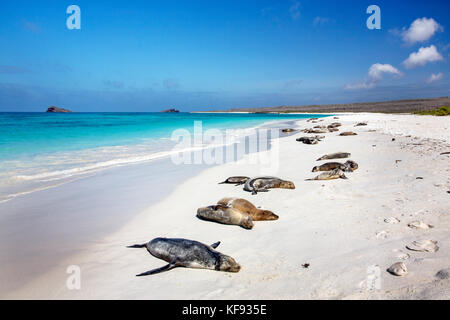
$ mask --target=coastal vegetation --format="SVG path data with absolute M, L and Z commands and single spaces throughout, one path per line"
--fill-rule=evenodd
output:
M 427 115 L 442 116 L 446 116 L 450 115 L 450 106 L 442 106 L 444 107 L 429 110 L 425 111 L 415 112 L 415 114 L 422 115 Z

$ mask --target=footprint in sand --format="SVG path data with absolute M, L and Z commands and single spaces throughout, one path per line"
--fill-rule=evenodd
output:
M 392 217 L 384 219 L 384 221 L 385 223 L 394 224 L 400 223 L 400 220 L 394 217 Z
M 394 250 L 392 251 L 397 252 L 397 258 L 403 260 L 407 260 L 411 257 L 410 256 L 409 254 L 404 252 L 401 250 L 394 249 Z
M 406 246 L 406 248 L 413 251 L 426 252 L 436 252 L 440 249 L 437 245 L 437 241 L 431 240 L 421 240 L 417 241 L 414 241 L 410 244 Z
M 381 231 L 377 233 L 375 234 L 377 235 L 375 235 L 377 239 L 386 239 L 388 237 L 389 231 L 384 230 L 382 231 Z
M 443 280 L 446 279 L 450 279 L 450 268 L 446 268 L 448 269 L 443 269 L 437 272 L 436 277 Z
M 429 229 L 434 228 L 434 226 L 427 224 L 421 221 L 414 221 L 410 223 L 409 222 L 408 227 L 409 227 L 413 229 Z

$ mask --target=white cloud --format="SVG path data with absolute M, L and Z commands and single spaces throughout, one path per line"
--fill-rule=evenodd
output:
M 390 74 L 397 77 L 403 74 L 396 68 L 389 64 L 384 64 L 376 63 L 369 68 L 368 75 L 367 79 L 364 81 L 359 83 L 346 85 L 345 89 L 351 90 L 360 89 L 369 89 L 375 87 L 377 83 L 383 79 L 383 74 Z
M 409 44 L 413 44 L 417 42 L 422 42 L 426 41 L 432 37 L 437 31 L 442 31 L 443 27 L 436 22 L 433 18 L 429 18 L 423 17 L 425 18 L 419 18 L 414 21 L 408 29 L 404 29 L 402 33 L 402 37 L 405 42 Z
M 416 52 L 411 53 L 409 57 L 403 63 L 406 68 L 411 69 L 409 68 L 414 68 L 418 66 L 424 66 L 426 63 L 439 61 L 444 59 L 440 53 L 439 53 L 434 45 L 432 45 L 428 47 L 422 47 Z
M 444 75 L 444 74 L 440 72 L 436 74 L 431 74 L 431 75 L 427 80 L 426 82 L 428 83 L 432 83 L 438 81 L 442 79 Z
M 384 64 L 376 63 L 371 66 L 368 73 L 370 78 L 377 81 L 382 79 L 383 72 L 384 73 L 386 73 L 395 75 L 400 76 L 401 72 L 390 64 Z
M 296 1 L 291 5 L 289 11 L 291 15 L 292 19 L 297 20 L 300 16 L 300 2 Z

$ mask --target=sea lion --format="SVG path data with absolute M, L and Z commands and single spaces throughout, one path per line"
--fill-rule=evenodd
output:
M 362 126 L 367 126 L 367 123 L 365 122 L 360 122 L 356 124 L 355 127 Z
M 324 128 L 320 129 L 304 129 L 303 132 L 305 133 L 318 134 L 329 133 L 329 130 L 327 128 Z
M 201 219 L 218 222 L 224 224 L 233 225 L 237 225 L 242 227 L 246 229 L 252 229 L 254 225 L 251 217 L 246 213 L 231 207 L 225 206 L 221 204 L 197 209 L 197 216 Z
M 305 137 L 297 138 L 296 141 L 301 142 L 303 142 L 305 144 L 309 144 L 311 145 L 318 144 L 319 140 L 320 142 L 322 138 L 325 138 L 322 136 L 316 136 L 314 137 Z
M 224 198 L 220 200 L 219 199 L 218 204 L 236 209 L 247 214 L 251 217 L 253 221 L 263 221 L 278 220 L 279 216 L 268 210 L 262 210 L 257 208 L 250 202 L 244 199 L 236 198 Z
M 275 177 L 257 177 L 248 180 L 244 186 L 244 190 L 250 192 L 254 195 L 258 192 L 268 192 L 268 189 L 274 188 L 291 189 L 295 189 L 295 186 L 293 182 L 283 180 L 279 178 Z
M 295 132 L 298 130 L 290 128 L 285 128 L 287 129 L 281 129 L 282 134 L 283 133 L 288 133 Z
M 338 135 L 340 136 L 353 136 L 358 134 L 350 131 L 348 132 L 343 132 Z
M 330 123 L 332 124 L 328 125 L 328 128 L 336 128 L 342 126 L 342 124 L 337 122 L 333 122 L 335 123 Z
M 327 128 L 329 132 L 336 132 L 340 130 L 336 127 L 329 127 L 331 128 Z
M 128 248 L 142 248 L 146 247 L 149 253 L 155 257 L 170 262 L 165 266 L 136 275 L 143 276 L 151 275 L 170 270 L 177 267 L 183 267 L 201 269 L 206 269 L 229 272 L 239 272 L 241 266 L 231 257 L 223 254 L 213 249 L 219 247 L 220 242 L 216 242 L 210 246 L 204 244 L 196 241 L 183 239 L 156 238 L 147 243 L 129 246 Z
M 327 180 L 340 179 L 338 178 L 344 179 L 348 179 L 345 175 L 343 171 L 338 168 L 331 171 L 328 171 L 321 174 L 312 179 L 307 179 L 307 181 L 318 180 Z
M 319 166 L 315 166 L 312 170 L 312 172 L 326 171 L 330 171 L 338 168 L 345 172 L 352 172 L 358 168 L 358 164 L 351 160 L 349 160 L 344 163 L 334 162 L 332 162 L 326 163 Z
M 249 177 L 241 176 L 232 176 L 234 177 L 230 177 L 224 181 L 218 184 L 234 184 L 237 186 L 243 184 L 248 180 L 250 179 Z
M 336 153 L 325 155 L 316 160 L 316 161 L 327 160 L 338 159 L 347 158 L 351 156 L 351 155 L 352 154 L 343 152 L 340 152 Z

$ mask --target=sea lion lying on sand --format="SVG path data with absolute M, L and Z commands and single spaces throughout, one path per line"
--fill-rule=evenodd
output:
M 345 175 L 343 171 L 340 169 L 338 168 L 331 171 L 328 171 L 320 174 L 314 178 L 312 179 L 307 179 L 307 181 L 318 180 L 332 180 L 341 178 L 342 179 L 348 179 Z
M 279 178 L 275 177 L 257 177 L 249 180 L 245 183 L 244 188 L 245 191 L 252 192 L 253 195 L 257 194 L 257 192 L 268 192 L 268 189 L 274 188 L 291 189 L 295 189 L 295 186 L 293 182 L 283 180 Z
M 318 144 L 319 141 L 322 141 L 320 140 L 326 137 L 322 136 L 315 136 L 313 137 L 305 137 L 297 138 L 296 141 L 301 142 L 303 142 L 305 144 Z
M 353 136 L 358 134 L 353 132 L 352 132 L 348 131 L 350 132 L 343 132 L 338 135 L 340 136 Z
M 224 181 L 218 184 L 234 184 L 237 186 L 243 184 L 248 180 L 250 179 L 249 177 L 241 176 L 232 176 L 234 177 L 230 177 Z
M 231 207 L 225 206 L 221 204 L 197 209 L 197 216 L 201 219 L 218 222 L 224 224 L 233 225 L 237 225 L 242 227 L 246 229 L 252 229 L 254 225 L 251 217 L 246 213 Z
M 344 163 L 334 162 L 332 162 L 326 163 L 319 166 L 315 166 L 312 170 L 312 172 L 326 171 L 330 171 L 336 169 L 340 169 L 345 172 L 352 172 L 358 169 L 358 164 L 351 160 L 349 160 Z
M 351 154 L 349 153 L 341 152 L 337 152 L 339 153 L 336 153 L 325 155 L 315 161 L 328 160 L 336 159 L 347 158 L 351 156 Z
M 355 127 L 362 126 L 367 126 L 367 123 L 363 122 L 359 122 L 361 123 L 357 123 L 355 126 Z
M 337 122 L 333 122 L 335 123 L 330 123 L 332 124 L 328 125 L 328 128 L 336 128 L 342 126 L 342 124 Z
M 315 134 L 329 133 L 329 130 L 326 128 L 322 129 L 304 129 L 302 132 L 306 133 Z
M 166 266 L 142 273 L 136 276 L 143 276 L 155 274 L 173 269 L 177 267 L 183 267 L 201 269 L 206 269 L 229 272 L 239 272 L 241 266 L 231 257 L 223 254 L 215 250 L 221 242 L 217 242 L 209 246 L 196 241 L 183 239 L 156 238 L 147 243 L 130 246 L 127 248 L 142 248 L 146 247 L 149 253 L 155 257 L 170 262 Z
M 327 128 L 329 132 L 336 132 L 340 130 L 336 127 L 330 127 L 328 128 Z
M 268 210 L 262 210 L 257 208 L 250 202 L 244 199 L 236 198 L 224 198 L 220 200 L 219 199 L 218 204 L 236 209 L 247 214 L 251 217 L 253 221 L 263 221 L 278 220 L 279 216 Z
M 282 129 L 281 132 L 284 133 L 288 133 L 295 132 L 298 130 L 290 128 L 285 128 L 287 129 Z

